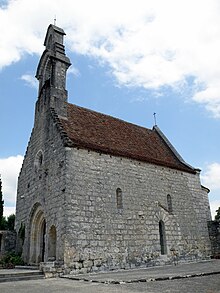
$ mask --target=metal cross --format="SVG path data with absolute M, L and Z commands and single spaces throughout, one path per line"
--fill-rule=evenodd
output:
M 155 126 L 157 126 L 156 119 L 156 113 L 154 111 L 153 116 L 154 114 L 154 120 Z

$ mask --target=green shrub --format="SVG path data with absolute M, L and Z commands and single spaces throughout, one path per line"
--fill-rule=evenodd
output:
M 0 260 L 0 266 L 1 264 L 3 268 L 13 268 L 17 265 L 23 265 L 24 263 L 20 255 L 18 255 L 14 253 L 7 253 L 7 254 L 1 257 Z

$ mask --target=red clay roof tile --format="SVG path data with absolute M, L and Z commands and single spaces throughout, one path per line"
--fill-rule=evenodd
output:
M 64 130 L 67 134 L 72 143 L 72 146 L 80 147 L 100 152 L 134 159 L 168 167 L 192 173 L 196 172 L 195 170 L 186 165 L 179 160 L 158 133 L 154 129 L 152 130 L 132 124 L 116 118 L 90 110 L 74 105 L 68 103 L 67 109 L 68 115 L 68 120 L 60 118 L 60 121 Z

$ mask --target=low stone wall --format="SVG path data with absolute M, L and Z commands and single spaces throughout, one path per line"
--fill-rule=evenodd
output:
M 45 276 L 45 278 L 51 278 L 58 277 L 64 274 L 65 271 L 64 268 L 63 262 L 57 261 L 53 261 L 49 262 L 41 262 L 39 268 L 39 270 L 43 272 Z
M 16 232 L 14 231 L 0 230 L 0 256 L 2 256 L 9 252 L 15 252 L 16 244 Z
M 211 240 L 212 256 L 214 258 L 220 258 L 220 221 L 210 221 L 208 224 L 210 239 Z

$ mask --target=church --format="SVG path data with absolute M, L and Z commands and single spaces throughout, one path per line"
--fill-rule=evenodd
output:
M 180 261 L 204 259 L 210 256 L 210 244 L 207 223 L 211 218 L 208 197 L 209 190 L 200 183 L 200 171 L 186 163 L 159 128 L 155 126 L 149 129 L 106 115 L 68 103 L 68 94 L 66 88 L 66 74 L 71 63 L 65 52 L 63 41 L 65 33 L 62 29 L 54 25 L 49 25 L 44 42 L 45 48 L 38 65 L 36 75 L 39 82 L 38 96 L 35 107 L 35 116 L 33 128 L 24 158 L 18 181 L 16 212 L 17 251 L 21 252 L 26 264 L 55 263 L 68 273 L 80 273 L 140 267 L 172 263 L 175 256 Z

